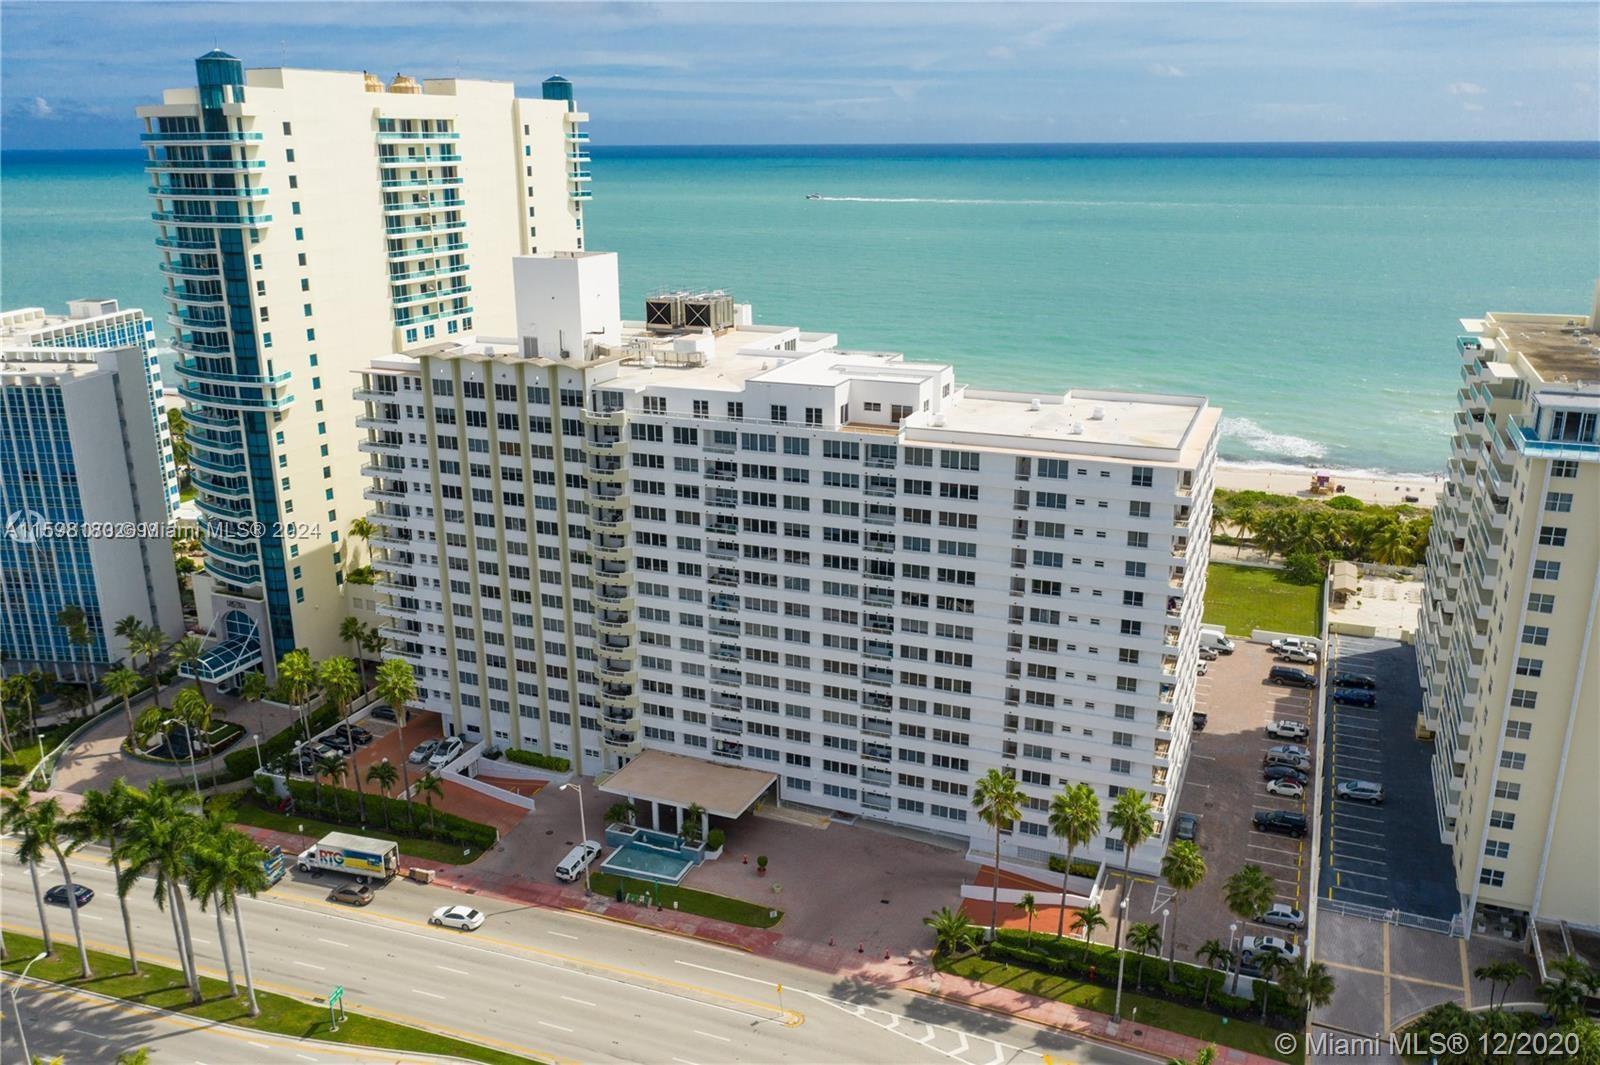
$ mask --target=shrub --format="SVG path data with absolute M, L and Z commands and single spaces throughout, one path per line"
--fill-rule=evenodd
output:
M 269 765 L 293 751 L 296 743 L 303 739 L 304 733 L 298 718 L 283 730 L 260 744 L 260 756 L 264 765 Z M 228 781 L 242 780 L 251 776 L 257 767 L 254 745 L 226 754 L 223 759 L 226 772 L 219 775 Z M 338 709 L 330 704 L 325 704 L 307 714 L 312 735 L 333 726 L 339 719 Z
M 1092 880 L 1098 876 L 1100 867 L 1098 863 L 1083 859 L 1075 858 L 1072 863 L 1072 875 Z M 1059 874 L 1065 870 L 1065 856 L 1053 853 L 1048 860 L 1048 866 L 1051 871 Z
M 1326 570 L 1322 557 L 1309 552 L 1301 551 L 1290 554 L 1286 559 L 1285 576 L 1290 582 L 1305 585 L 1319 584 L 1323 581 Z
M 724 830 L 720 829 L 712 829 L 707 838 L 706 848 L 710 851 L 720 851 L 725 844 L 726 838 Z
M 515 763 L 559 773 L 570 772 L 571 764 L 567 758 L 516 749 L 506 749 L 505 754 L 507 759 Z
M 322 785 L 318 802 L 318 787 L 307 781 L 292 779 L 286 782 L 297 811 L 314 818 L 338 824 L 359 825 L 357 795 L 355 790 Z M 441 810 L 435 810 L 433 838 L 485 851 L 497 842 L 497 831 L 491 826 L 468 820 Z M 406 800 L 366 794 L 367 825 L 384 822 L 384 805 L 388 805 L 388 824 L 406 824 Z M 418 833 L 429 834 L 427 809 L 417 809 Z M 417 802 L 418 806 L 425 807 L 425 802 Z
M 1352 511 L 1365 509 L 1365 504 L 1360 500 L 1347 495 L 1329 497 L 1324 501 L 1324 505 L 1331 509 Z

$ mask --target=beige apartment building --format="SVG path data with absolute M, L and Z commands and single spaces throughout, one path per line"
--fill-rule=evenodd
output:
M 1418 662 L 1426 700 L 1418 727 L 1434 737 L 1433 775 L 1440 836 L 1453 847 L 1457 885 L 1469 933 L 1489 930 L 1501 917 L 1600 928 L 1600 795 L 1600 628 L 1600 339 L 1600 297 L 1592 315 L 1502 314 L 1463 320 L 1466 334 L 1456 339 L 1463 371 L 1447 481 L 1436 515 L 1427 564 L 1427 589 L 1418 640 Z
M 197 86 L 166 90 L 161 103 L 140 107 L 159 253 L 178 359 L 176 387 L 186 402 L 206 556 L 196 587 L 200 618 L 214 640 L 197 673 L 222 685 L 249 668 L 271 669 L 283 652 L 302 646 L 317 656 L 339 652 L 338 627 L 349 609 L 343 584 L 363 545 L 350 543 L 350 523 L 367 512 L 357 451 L 361 405 L 351 399 L 350 378 L 377 351 L 406 351 L 482 331 L 515 333 L 510 264 L 515 255 L 581 250 L 588 187 L 586 115 L 574 108 L 571 84 L 558 76 L 543 83 L 541 99 L 520 98 L 511 83 L 396 75 L 390 82 L 358 71 L 250 69 L 223 51 L 196 60 Z

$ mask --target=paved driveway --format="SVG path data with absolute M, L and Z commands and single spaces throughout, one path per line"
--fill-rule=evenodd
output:
M 1384 910 L 1393 909 L 1447 921 L 1459 911 L 1450 850 L 1439 838 L 1430 770 L 1431 745 L 1415 739 L 1414 726 L 1421 700 L 1413 648 L 1395 640 L 1332 636 L 1328 674 L 1344 672 L 1372 678 L 1377 684 L 1377 707 L 1370 709 L 1337 705 L 1328 699 L 1327 757 L 1323 759 L 1324 787 L 1323 829 L 1324 857 L 1319 879 L 1320 897 Z M 1363 779 L 1384 785 L 1385 803 L 1379 807 L 1332 797 L 1336 782 Z

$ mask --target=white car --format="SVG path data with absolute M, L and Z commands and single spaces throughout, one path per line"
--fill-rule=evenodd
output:
M 1278 927 L 1294 930 L 1302 929 L 1305 924 L 1305 917 L 1302 911 L 1286 903 L 1278 902 L 1272 904 L 1267 911 L 1256 918 L 1257 922 Z
M 1280 654 L 1288 650 L 1305 650 L 1315 655 L 1319 649 L 1318 644 L 1310 638 L 1296 637 L 1291 636 L 1280 638 L 1271 642 L 1270 647 L 1273 652 Z
M 1266 790 L 1268 794 L 1289 798 L 1299 799 L 1304 797 L 1304 786 L 1295 781 L 1287 779 L 1277 779 L 1266 782 Z
M 441 741 L 428 760 L 427 764 L 430 769 L 439 769 L 446 765 L 456 757 L 464 750 L 465 744 L 460 736 L 452 736 Z
M 429 923 L 438 926 L 454 928 L 465 931 L 473 931 L 481 927 L 485 919 L 481 912 L 467 906 L 447 906 L 434 910 L 429 919 Z
M 1302 740 L 1309 737 L 1309 727 L 1303 723 L 1286 720 L 1275 720 L 1267 726 L 1266 731 L 1270 737 L 1287 740 Z
M 1199 661 L 1197 669 L 1197 676 L 1207 676 L 1208 667 L 1207 662 L 1203 661 Z
M 421 765 L 426 763 L 440 745 L 440 740 L 425 740 L 414 748 L 408 757 L 408 763 L 415 765 Z
M 1319 659 L 1316 650 L 1307 647 L 1287 648 L 1277 652 L 1278 660 L 1284 662 L 1315 665 Z
M 1300 961 L 1301 951 L 1297 944 L 1282 937 L 1274 936 L 1245 936 L 1241 942 L 1241 955 L 1246 959 L 1265 952 L 1274 953 L 1292 963 Z
M 1348 781 L 1336 784 L 1335 795 L 1337 799 L 1366 802 L 1376 805 L 1384 802 L 1384 790 L 1381 784 L 1368 781 Z
M 1270 748 L 1267 753 L 1284 755 L 1306 760 L 1310 757 L 1308 749 L 1300 744 L 1278 744 Z

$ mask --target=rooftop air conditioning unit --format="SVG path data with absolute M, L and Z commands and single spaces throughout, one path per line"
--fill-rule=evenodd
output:
M 682 325 L 687 328 L 701 328 L 721 331 L 732 327 L 735 323 L 735 307 L 732 297 L 722 292 L 697 293 L 682 300 Z
M 645 302 L 645 326 L 652 331 L 669 331 L 681 328 L 684 323 L 684 299 L 687 294 L 682 292 L 673 292 L 647 298 Z
M 1090 417 L 1091 420 L 1103 420 L 1105 417 L 1105 407 L 1096 405 L 1092 410 Z
M 1030 411 L 1040 411 L 1042 407 L 1040 399 L 1036 397 L 1029 400 L 1029 407 Z

